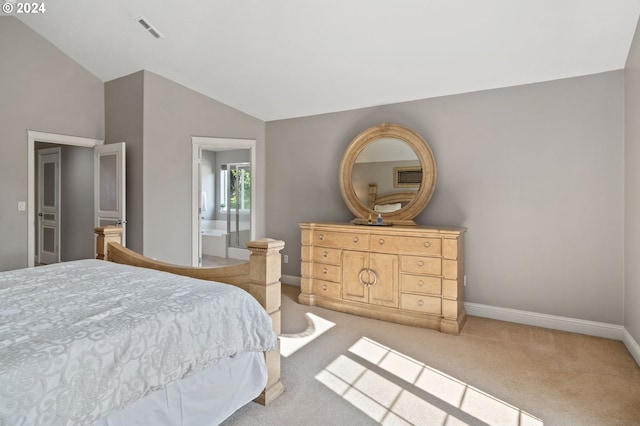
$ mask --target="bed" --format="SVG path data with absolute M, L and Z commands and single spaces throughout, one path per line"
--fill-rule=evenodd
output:
M 278 336 L 280 329 L 280 252 L 284 242 L 268 239 L 248 243 L 252 254 L 248 263 L 218 268 L 188 268 L 155 261 L 135 253 L 119 244 L 121 229 L 114 227 L 97 228 L 97 258 L 0 273 L 0 425 L 98 425 L 102 426 L 137 425 L 216 425 L 252 399 L 266 406 L 284 391 L 280 378 L 280 360 Z
M 390 192 L 383 195 L 377 194 L 377 184 L 369 184 L 368 208 L 375 212 L 382 213 L 390 213 L 399 210 L 407 204 L 415 199 L 416 195 L 416 191 L 402 191 Z

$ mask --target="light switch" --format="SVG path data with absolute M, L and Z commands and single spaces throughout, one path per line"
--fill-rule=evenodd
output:
M 18 211 L 25 211 L 26 209 L 26 202 L 24 201 L 19 201 L 18 204 Z

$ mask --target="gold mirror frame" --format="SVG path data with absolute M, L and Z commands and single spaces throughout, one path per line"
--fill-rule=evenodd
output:
M 356 216 L 355 223 L 367 223 L 370 215 L 375 219 L 378 213 L 363 204 L 356 195 L 352 182 L 352 170 L 358 156 L 369 143 L 382 138 L 393 138 L 401 140 L 409 145 L 417 155 L 423 171 L 420 186 L 414 198 L 406 205 L 394 212 L 382 213 L 383 221 L 388 224 L 415 225 L 414 219 L 428 204 L 434 192 L 437 178 L 436 164 L 431 150 L 427 142 L 419 135 L 410 129 L 396 124 L 382 123 L 366 130 L 359 134 L 350 144 L 346 150 L 340 165 L 339 185 L 341 194 L 348 208 Z

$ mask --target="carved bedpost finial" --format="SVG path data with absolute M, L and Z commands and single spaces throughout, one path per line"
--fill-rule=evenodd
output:
M 123 228 L 114 226 L 106 226 L 104 227 L 98 227 L 94 228 L 95 235 L 97 233 L 96 246 L 96 259 L 103 260 L 108 260 L 108 244 L 114 242 L 121 243 L 122 239 Z

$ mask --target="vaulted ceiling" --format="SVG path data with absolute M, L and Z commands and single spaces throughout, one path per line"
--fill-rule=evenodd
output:
M 13 14 L 105 82 L 143 69 L 152 71 L 264 121 L 276 120 L 591 74 L 624 68 L 640 12 L 640 0 L 333 0 L 311 1 L 289 0 L 177 0 L 60 0 L 44 2 L 47 11 L 40 14 Z M 137 21 L 142 16 L 162 37 L 156 38 Z

